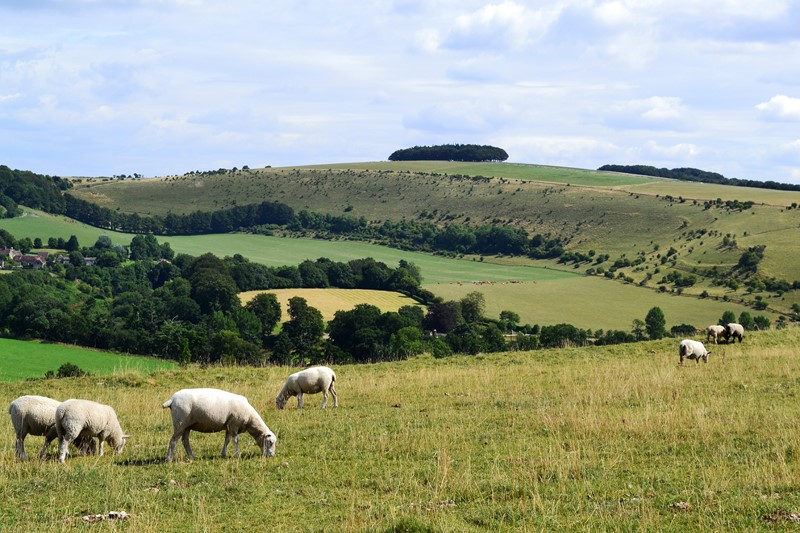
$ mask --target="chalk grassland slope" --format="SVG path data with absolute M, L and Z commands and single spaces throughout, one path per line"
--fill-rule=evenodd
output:
M 218 209 L 265 200 L 284 202 L 296 209 L 382 220 L 415 219 L 439 223 L 452 222 L 476 225 L 489 223 L 508 224 L 535 233 L 558 235 L 567 242 L 567 249 L 586 252 L 591 249 L 617 257 L 686 242 L 686 233 L 700 231 L 714 232 L 715 237 L 693 243 L 691 252 L 679 255 L 685 269 L 704 264 L 704 254 L 723 267 L 734 266 L 747 246 L 767 245 L 763 266 L 770 275 L 791 281 L 800 278 L 800 239 L 791 239 L 800 224 L 800 210 L 784 208 L 800 201 L 800 193 L 631 177 L 636 183 L 620 185 L 616 174 L 528 165 L 483 164 L 487 168 L 497 168 L 497 174 L 522 166 L 525 179 L 508 177 L 482 181 L 431 174 L 437 170 L 436 162 L 408 164 L 421 170 L 380 170 L 390 163 L 375 163 L 375 169 L 363 170 L 374 164 L 331 165 L 327 168 L 289 168 L 253 170 L 222 175 L 190 176 L 152 180 L 82 181 L 72 193 L 109 207 L 146 214 Z M 757 202 L 753 208 L 741 211 L 703 208 L 703 201 L 719 199 Z M 722 248 L 721 241 L 728 234 L 734 236 L 739 247 Z M 533 180 L 555 180 L 554 175 L 568 176 L 560 183 Z M 508 172 L 508 176 L 520 176 L 523 171 Z M 606 178 L 610 186 L 596 185 Z M 464 163 L 463 172 L 475 167 Z M 754 224 L 769 231 L 751 228 Z M 667 193 L 676 199 L 666 200 Z
M 0 434 L 0 513 L 5 531 L 62 530 L 80 526 L 82 516 L 116 510 L 131 514 L 124 527 L 140 532 L 241 530 L 314 531 L 770 531 L 790 525 L 789 514 L 800 510 L 800 434 L 795 429 L 800 410 L 796 397 L 796 347 L 800 341 L 800 329 L 753 334 L 745 344 L 720 347 L 707 364 L 678 367 L 675 341 L 595 348 L 448 358 L 336 367 L 340 408 L 318 410 L 319 395 L 306 398 L 306 410 L 275 410 L 274 397 L 291 368 L 214 368 L 167 372 L 136 380 L 134 376 L 0 384 L 0 395 L 8 400 L 24 393 L 91 398 L 114 406 L 124 430 L 133 436 L 120 456 L 72 457 L 58 465 L 52 448 L 46 461 L 14 462 L 14 437 L 9 425 Z M 169 414 L 160 404 L 181 387 L 221 387 L 247 396 L 279 439 L 276 458 L 260 458 L 250 436 L 241 435 L 242 459 L 219 459 L 223 434 L 190 434 L 197 460 L 187 463 L 181 449 L 174 464 L 162 463 L 172 428 Z M 28 448 L 41 445 L 41 438 L 28 437 Z
M 255 262 L 275 266 L 298 264 L 304 260 L 325 257 L 337 261 L 347 261 L 355 258 L 372 257 L 393 266 L 403 259 L 414 263 L 422 269 L 424 287 L 445 298 L 460 297 L 464 291 L 477 290 L 485 295 L 487 302 L 487 315 L 497 319 L 500 310 L 508 309 L 519 313 L 523 323 L 540 324 L 572 323 L 583 328 L 628 330 L 634 318 L 643 318 L 649 308 L 655 305 L 661 306 L 670 324 L 690 323 L 699 327 L 714 322 L 728 309 L 736 310 L 737 317 L 742 307 L 737 304 L 714 300 L 699 300 L 695 298 L 677 298 L 598 277 L 583 277 L 577 272 L 568 272 L 551 268 L 531 268 L 530 262 L 509 260 L 506 264 L 447 258 L 398 250 L 360 242 L 295 239 L 242 234 L 159 237 L 160 242 L 169 242 L 174 251 L 198 256 L 209 251 L 220 257 L 242 254 Z M 132 235 L 106 231 L 40 212 L 29 211 L 36 215 L 10 219 L 0 219 L 0 226 L 18 237 L 40 238 L 77 236 L 82 245 L 92 245 L 100 234 L 108 234 L 115 243 L 128 244 Z M 764 311 L 765 315 L 774 320 L 776 316 L 772 311 Z M 792 304 L 792 293 L 784 303 Z M 623 310 L 635 310 L 635 314 L 625 314 Z M 527 283 L 502 284 L 510 281 Z M 641 306 L 646 306 L 644 313 L 639 312 Z
M 318 309 L 326 321 L 333 319 L 335 312 L 341 310 L 349 310 L 362 303 L 377 306 L 382 312 L 397 311 L 402 307 L 408 305 L 414 306 L 419 304 L 411 298 L 395 292 L 357 289 L 303 289 L 283 289 L 260 291 L 248 291 L 239 294 L 240 301 L 245 304 L 260 293 L 274 293 L 282 306 L 282 322 L 290 318 L 288 312 L 288 300 L 294 297 L 304 298 L 310 305 Z
M 173 369 L 177 366 L 174 362 L 153 358 L 130 356 L 70 346 L 23 341 L 0 338 L 0 381 L 12 381 L 44 376 L 48 370 L 57 371 L 60 366 L 66 363 L 75 364 L 83 370 L 98 375 L 108 375 L 113 373 L 130 371 L 147 373 L 159 370 Z
M 716 324 L 726 309 L 732 311 L 738 316 L 744 311 L 754 314 L 764 314 L 774 322 L 776 315 L 770 311 L 758 312 L 736 303 L 678 296 L 652 291 L 646 292 L 641 288 L 604 279 L 589 277 L 575 279 L 553 280 L 545 283 L 537 282 L 507 283 L 451 283 L 425 286 L 431 291 L 447 300 L 459 300 L 469 293 L 475 291 L 483 294 L 486 304 L 486 316 L 497 318 L 502 310 L 512 310 L 524 318 L 524 323 L 550 325 L 558 322 L 569 323 L 583 329 L 612 329 L 631 331 L 633 319 L 643 320 L 651 308 L 657 306 L 664 312 L 667 330 L 676 325 L 689 324 L 701 329 L 711 324 Z

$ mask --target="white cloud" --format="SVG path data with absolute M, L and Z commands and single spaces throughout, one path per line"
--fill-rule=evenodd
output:
M 687 108 L 683 103 L 681 98 L 671 97 L 655 96 L 643 99 L 637 99 L 617 104 L 611 107 L 605 123 L 613 127 L 625 129 L 685 129 L 685 123 L 689 114 Z
M 489 4 L 471 13 L 458 16 L 443 41 L 443 46 L 454 49 L 521 48 L 539 39 L 545 34 L 552 23 L 556 21 L 561 10 L 557 7 L 538 9 L 530 9 L 524 5 L 509 1 L 498 4 Z
M 769 101 L 760 103 L 755 106 L 758 110 L 763 118 L 770 120 L 795 121 L 800 121 L 800 98 L 795 98 L 784 95 L 777 95 L 772 97 Z
M 666 146 L 659 145 L 657 142 L 651 140 L 647 142 L 643 149 L 644 154 L 648 157 L 661 159 L 664 160 L 689 162 L 695 159 L 701 153 L 697 146 L 691 143 L 682 143 Z

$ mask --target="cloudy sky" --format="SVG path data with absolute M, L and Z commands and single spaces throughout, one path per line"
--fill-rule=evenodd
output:
M 0 165 L 58 175 L 170 174 L 247 165 L 251 167 L 384 160 L 397 148 L 444 143 L 491 144 L 505 148 L 513 162 L 595 168 L 606 163 L 696 167 L 734 177 L 800 183 L 800 2 L 793 0 L 495 0 L 271 0 L 3 0 L 0 4 Z

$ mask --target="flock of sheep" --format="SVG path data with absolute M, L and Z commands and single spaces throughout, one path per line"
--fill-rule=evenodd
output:
M 73 444 L 83 455 L 98 453 L 103 456 L 105 442 L 120 454 L 129 435 L 124 434 L 113 407 L 89 400 L 71 399 L 62 402 L 42 396 L 26 395 L 16 399 L 8 406 L 16 437 L 16 458 L 26 460 L 24 441 L 27 435 L 44 436 L 45 441 L 38 458 L 43 458 L 50 443 L 58 437 L 58 457 L 60 462 L 65 462 L 69 444 Z M 172 461 L 177 440 L 181 439 L 188 458 L 194 459 L 188 438 L 191 430 L 207 433 L 225 431 L 225 439 L 221 454 L 225 458 L 230 440 L 234 441 L 235 455 L 239 456 L 238 433 L 247 432 L 254 438 L 264 456 L 274 457 L 277 438 L 245 397 L 222 390 L 207 388 L 181 389 L 161 406 L 170 409 L 173 423 L 173 434 L 169 442 L 166 461 Z M 336 374 L 329 367 L 314 367 L 289 375 L 276 398 L 276 407 L 283 409 L 288 399 L 296 395 L 299 409 L 303 407 L 302 395 L 323 392 L 322 409 L 326 406 L 329 391 L 334 399 L 334 407 L 339 406 L 335 388 Z M 99 441 L 99 451 L 94 443 Z
M 110 406 L 84 399 L 71 399 L 61 402 L 47 397 L 28 395 L 15 399 L 10 405 L 9 411 L 16 434 L 16 457 L 26 460 L 24 441 L 27 435 L 44 436 L 45 441 L 38 458 L 43 458 L 50 443 L 58 437 L 58 459 L 64 463 L 70 443 L 83 455 L 98 453 L 103 456 L 105 442 L 120 454 L 128 437 L 122 430 L 114 409 Z M 239 456 L 238 434 L 246 431 L 254 438 L 264 456 L 274 457 L 277 438 L 244 396 L 212 388 L 181 389 L 161 406 L 170 409 L 173 423 L 173 434 L 169 442 L 166 461 L 172 460 L 177 442 L 181 439 L 188 459 L 195 459 L 188 438 L 192 430 L 204 433 L 225 431 L 225 438 L 221 454 L 225 458 L 230 440 L 234 440 L 235 456 Z M 323 393 L 322 409 L 326 406 L 329 392 L 333 397 L 335 407 L 339 407 L 335 387 L 336 374 L 330 368 L 321 366 L 308 369 L 289 375 L 276 398 L 277 409 L 283 409 L 290 398 L 296 395 L 299 408 L 303 408 L 303 394 Z M 744 329 L 740 324 L 730 323 L 726 326 L 712 325 L 707 328 L 706 342 L 743 341 Z M 701 342 L 685 338 L 679 345 L 680 366 L 687 359 L 707 362 L 710 353 Z M 99 441 L 99 451 L 94 443 Z
M 733 339 L 734 344 L 737 340 L 741 343 L 744 337 L 744 330 L 743 326 L 737 323 L 729 323 L 725 326 L 719 325 L 711 325 L 706 328 L 706 342 L 710 342 L 713 339 L 714 344 L 718 344 L 722 338 L 728 343 Z M 708 357 L 710 353 L 701 342 L 689 339 L 683 339 L 679 345 L 679 349 L 680 365 L 682 366 L 685 359 L 693 359 L 697 364 L 701 358 L 706 364 L 708 361 Z

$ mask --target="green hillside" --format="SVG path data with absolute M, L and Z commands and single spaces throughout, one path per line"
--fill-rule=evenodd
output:
M 568 251 L 609 256 L 607 263 L 599 265 L 606 272 L 615 261 L 614 275 L 657 290 L 665 276 L 695 276 L 695 284 L 680 286 L 667 281 L 665 288 L 696 296 L 706 293 L 717 298 L 726 298 L 753 306 L 761 289 L 713 284 L 714 276 L 720 284 L 728 278 L 717 274 L 732 270 L 749 248 L 765 246 L 757 275 L 789 283 L 800 281 L 800 240 L 796 236 L 800 221 L 800 209 L 790 207 L 800 202 L 800 193 L 696 183 L 579 169 L 499 163 L 412 162 L 376 162 L 199 173 L 153 180 L 81 180 L 72 191 L 82 198 L 113 209 L 144 214 L 186 213 L 197 210 L 216 210 L 266 200 L 286 203 L 295 209 L 364 218 L 377 223 L 386 220 L 416 220 L 438 224 L 505 225 L 540 234 L 561 237 Z M 775 312 L 790 313 L 791 306 L 800 301 L 796 291 L 770 291 L 760 296 Z M 598 265 L 585 261 L 558 267 L 598 273 Z M 532 264 L 518 257 L 517 264 Z
M 666 315 L 668 327 L 686 322 L 701 327 L 717 321 L 724 311 L 731 310 L 738 315 L 747 308 L 740 303 L 711 298 L 702 300 L 695 297 L 680 297 L 670 292 L 665 293 L 602 277 L 580 275 L 582 271 L 549 261 L 534 261 L 518 258 L 491 258 L 481 261 L 471 258 L 458 259 L 405 251 L 367 243 L 296 238 L 286 238 L 247 234 L 210 235 L 161 237 L 160 241 L 169 243 L 176 252 L 198 256 L 210 251 L 220 257 L 242 254 L 255 262 L 271 266 L 294 264 L 323 257 L 336 261 L 372 257 L 389 265 L 395 265 L 402 259 L 412 262 L 421 268 L 425 288 L 446 299 L 459 298 L 472 291 L 482 292 L 486 300 L 488 316 L 496 318 L 501 310 L 513 310 L 520 314 L 522 323 L 541 324 L 572 323 L 582 328 L 629 330 L 633 319 L 642 319 L 650 307 L 660 306 Z M 101 230 L 59 216 L 28 210 L 30 216 L 0 220 L 0 227 L 19 237 L 40 238 L 77 236 L 81 244 L 92 245 L 101 234 L 109 235 L 115 243 L 128 245 L 132 235 Z M 793 301 L 794 292 L 780 297 L 767 297 L 771 308 L 759 312 L 774 321 L 778 316 L 774 309 L 787 308 Z

